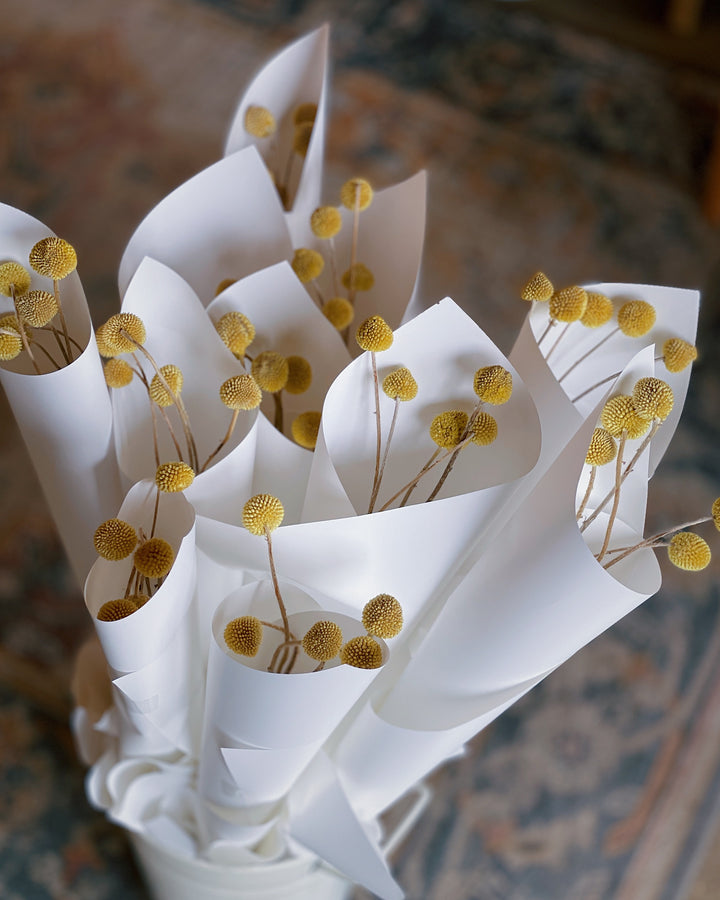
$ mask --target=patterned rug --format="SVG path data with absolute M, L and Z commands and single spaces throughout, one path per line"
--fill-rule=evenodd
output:
M 74 243 L 96 323 L 117 309 L 115 273 L 124 243 L 147 210 L 177 184 L 217 158 L 234 103 L 253 72 L 276 48 L 325 20 L 333 22 L 334 86 L 328 161 L 328 197 L 349 175 L 361 173 L 382 187 L 427 166 L 431 176 L 424 296 L 429 303 L 449 293 L 506 351 L 525 312 L 516 290 L 527 274 L 541 267 L 558 283 L 623 280 L 704 288 L 702 351 L 682 424 L 652 487 L 649 530 L 690 517 L 720 493 L 720 371 L 714 351 L 720 332 L 720 255 L 716 232 L 701 219 L 698 200 L 720 85 L 535 17 L 531 5 L 455 0 L 359 0 L 343 7 L 326 1 L 128 0 L 121 7 L 103 0 L 6 0 L 0 62 L 0 200 L 25 209 Z M 698 900 L 720 894 L 717 881 L 704 895 L 699 873 L 720 812 L 720 575 L 716 564 L 692 578 L 666 568 L 663 591 L 556 672 L 474 742 L 465 756 L 432 776 L 433 804 L 394 860 L 397 876 L 411 900 Z M 145 896 L 122 834 L 87 807 L 66 723 L 71 657 L 90 626 L 3 397 L 0 437 L 0 896 L 6 900 L 118 900 Z

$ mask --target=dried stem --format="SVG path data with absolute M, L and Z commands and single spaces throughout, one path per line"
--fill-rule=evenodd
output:
M 466 426 L 461 434 L 459 442 L 453 449 L 448 463 L 435 487 L 425 502 L 429 502 L 433 500 L 442 488 L 456 461 L 462 449 L 467 445 L 469 436 L 473 425 L 481 408 L 482 400 L 476 406 L 471 415 Z
M 271 396 L 273 396 L 275 412 L 274 415 L 274 427 L 283 434 L 284 422 L 282 396 L 282 392 L 278 391 Z
M 587 488 L 576 514 L 576 519 L 579 520 L 586 506 L 591 494 L 595 481 L 597 470 L 597 466 L 592 466 L 589 477 Z
M 562 383 L 563 380 L 579 365 L 592 354 L 598 350 L 602 346 L 611 338 L 621 330 L 617 327 L 612 330 L 596 344 L 592 347 L 567 369 L 563 375 L 558 378 L 558 383 Z
M 551 318 L 548 324 L 538 340 L 537 343 L 538 349 L 550 331 L 556 324 L 556 320 Z
M 548 352 L 545 358 L 546 362 L 549 361 L 550 357 L 553 353 L 562 339 L 566 334 L 572 323 L 567 323 L 554 343 Z
M 290 642 L 291 636 L 287 613 L 281 593 L 277 577 L 272 549 L 272 543 L 269 529 L 265 527 L 265 536 L 267 541 L 269 562 L 272 581 L 276 598 L 282 618 L 285 642 Z M 286 657 L 285 655 L 280 663 L 280 668 L 285 661 Z
M 583 398 L 594 390 L 614 380 L 620 376 L 623 372 L 619 371 L 595 383 L 570 401 L 574 403 Z M 664 361 L 664 356 L 655 357 L 655 362 Z
M 45 347 L 38 343 L 37 348 L 41 350 L 54 366 L 57 371 L 61 370 L 62 366 L 56 361 Z M 5 330 L 0 330 L 0 333 L 6 333 Z
M 369 506 L 368 512 L 372 514 L 382 481 L 387 460 L 390 446 L 394 432 L 397 419 L 400 401 L 400 397 L 395 397 L 394 404 L 394 410 L 382 460 L 378 477 L 374 487 Z
M 240 410 L 239 409 L 235 409 L 232 414 L 231 421 L 226 433 L 218 445 L 206 460 L 200 469 L 200 473 L 204 472 L 207 468 L 209 464 L 228 442 L 231 437 L 237 422 Z
M 337 262 L 337 257 L 334 238 L 329 238 L 328 242 L 330 250 L 329 256 L 330 260 L 331 271 L 334 296 L 339 296 L 340 292 L 340 282 L 338 277 Z
M 614 494 L 613 499 L 613 504 L 609 518 L 602 547 L 596 558 L 600 562 L 607 551 L 611 539 L 614 523 L 616 518 L 619 505 L 621 487 L 623 479 L 623 459 L 622 459 L 627 438 L 627 430 L 623 430 L 621 435 L 617 453 Z
M 157 524 L 159 506 L 160 492 L 159 488 L 156 488 L 156 492 L 153 516 L 151 527 L 150 538 L 154 537 Z
M 371 351 L 370 355 L 371 359 L 375 406 L 376 428 L 376 445 L 375 466 L 368 513 L 372 512 L 375 499 L 377 495 L 380 468 L 381 454 L 381 442 L 382 438 L 380 412 L 379 387 L 376 356 L 375 351 Z
M 620 555 L 604 565 L 606 569 L 640 549 L 664 546 L 663 539 L 668 536 L 684 530 L 688 528 L 714 520 L 712 516 L 707 516 L 702 518 L 686 522 L 667 530 L 654 535 L 641 541 L 630 547 L 617 548 L 613 550 L 609 550 L 608 553 L 619 553 Z
M 73 360 L 72 350 L 70 342 L 69 332 L 66 321 L 61 301 L 58 280 L 54 278 L 53 283 L 53 288 L 55 300 L 58 308 L 58 314 L 60 319 L 62 332 L 65 340 L 68 357 L 68 362 L 72 362 Z
M 357 261 L 357 254 L 359 229 L 361 185 L 356 182 L 355 189 L 355 200 L 353 208 L 353 224 L 351 246 L 350 269 L 350 285 L 348 291 L 348 299 L 350 303 L 354 305 L 356 291 L 354 285 L 354 276 L 353 278 L 354 267 Z
M 131 367 L 138 376 L 144 385 L 146 389 L 150 405 L 153 428 L 153 438 L 155 458 L 157 466 L 160 466 L 155 413 L 157 409 L 163 417 L 176 450 L 179 461 L 184 461 L 183 455 L 180 445 L 169 417 L 164 408 L 156 405 L 150 394 L 150 384 L 138 361 L 136 355 L 131 354 L 137 365 L 137 368 Z

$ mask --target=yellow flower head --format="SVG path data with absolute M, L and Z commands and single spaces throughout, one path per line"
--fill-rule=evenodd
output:
M 231 620 L 224 629 L 224 639 L 226 644 L 231 651 L 239 655 L 250 657 L 256 656 L 262 642 L 263 630 L 260 620 L 254 616 L 246 615 Z
M 481 446 L 487 446 L 493 443 L 497 437 L 498 431 L 498 426 L 494 417 L 486 412 L 482 411 L 477 413 L 472 422 L 470 430 L 471 439 L 472 443 Z
M 175 365 L 170 364 L 160 367 L 160 372 L 170 391 L 167 390 L 165 386 L 161 381 L 159 375 L 155 374 L 152 379 L 149 388 L 150 397 L 158 406 L 167 407 L 174 405 L 175 399 L 180 395 L 183 386 L 184 380 L 181 370 Z
M 342 187 L 340 193 L 340 198 L 343 205 L 349 209 L 355 209 L 356 203 L 360 211 L 364 210 L 371 204 L 373 197 L 373 190 L 368 181 L 362 178 L 356 177 L 347 181 Z
M 568 323 L 580 320 L 585 312 L 587 304 L 587 293 L 581 286 L 573 285 L 555 292 L 549 300 L 549 312 L 551 319 L 564 323 Z
M 698 353 L 696 347 L 683 339 L 676 337 L 665 341 L 662 349 L 665 366 L 669 372 L 674 373 L 680 372 L 697 359 Z
M 261 389 L 270 393 L 275 393 L 281 390 L 286 386 L 289 375 L 289 367 L 288 360 L 283 356 L 273 351 L 264 351 L 254 358 L 251 368 L 252 375 Z
M 473 388 L 477 396 L 483 401 L 495 405 L 502 405 L 510 399 L 512 392 L 512 374 L 500 365 L 493 365 L 478 369 L 474 376 Z
M 30 252 L 29 261 L 32 268 L 39 274 L 55 280 L 63 279 L 73 272 L 77 266 L 77 258 L 76 251 L 68 241 L 52 236 L 44 239 L 36 243 Z
M 304 393 L 309 389 L 312 379 L 312 369 L 310 364 L 304 357 L 296 355 L 287 356 L 288 369 L 289 369 L 287 382 L 284 389 L 289 393 L 296 395 Z
M 295 250 L 293 258 L 290 265 L 300 281 L 305 284 L 317 278 L 322 272 L 324 268 L 324 261 L 322 256 L 318 251 L 308 248 L 300 248 Z
M 217 296 L 223 292 L 229 287 L 237 282 L 237 279 L 231 278 L 225 278 L 220 281 L 216 287 L 214 296 L 218 297 Z
M 16 298 L 16 307 L 23 320 L 33 327 L 40 328 L 48 324 L 58 312 L 58 306 L 54 294 L 43 290 L 33 290 Z
M 607 464 L 615 459 L 617 454 L 617 447 L 613 436 L 604 428 L 595 428 L 592 435 L 591 440 L 586 456 L 585 463 L 591 466 L 602 466 Z
M 140 574 L 149 578 L 161 578 L 167 575 L 171 568 L 174 560 L 174 553 L 170 544 L 162 538 L 153 537 L 141 544 L 135 552 L 134 557 L 134 566 Z
M 182 461 L 171 461 L 162 464 L 157 468 L 155 476 L 155 482 L 157 487 L 161 492 L 168 493 L 177 493 L 186 490 L 194 481 L 195 474 L 192 468 Z
M 130 595 L 127 599 L 134 603 L 136 609 L 138 609 L 145 605 L 150 599 L 148 595 L 140 593 Z
M 409 401 L 416 397 L 418 390 L 418 386 L 416 381 L 409 369 L 405 367 L 401 367 L 389 373 L 383 380 L 382 387 L 385 394 L 392 399 L 398 399 L 401 401 Z
M 614 437 L 620 437 L 623 431 L 627 431 L 628 438 L 635 439 L 646 433 L 649 429 L 649 420 L 640 416 L 635 408 L 632 397 L 625 395 L 616 395 L 607 401 L 600 415 L 600 425 Z
M 296 107 L 293 114 L 293 123 L 297 125 L 303 122 L 314 122 L 317 114 L 317 104 L 312 102 L 305 102 Z
M 638 415 L 646 419 L 655 419 L 664 421 L 673 409 L 674 399 L 672 390 L 668 384 L 660 379 L 653 377 L 647 377 L 639 379 L 633 389 L 632 395 L 633 403 Z
M 308 149 L 313 130 L 314 124 L 311 120 L 296 124 L 293 136 L 293 149 L 295 153 L 304 158 L 307 154 Z
M 711 559 L 711 551 L 706 541 L 697 534 L 690 532 L 680 532 L 673 536 L 668 546 L 668 558 L 672 564 L 686 571 L 700 571 L 708 565 Z
M 25 293 L 29 289 L 31 282 L 31 276 L 25 267 L 14 261 L 5 261 L 0 264 L 0 293 L 6 296 L 12 296 L 13 293 L 17 296 Z
M 249 105 L 246 110 L 244 120 L 244 126 L 246 131 L 254 137 L 261 138 L 266 138 L 274 134 L 276 130 L 276 122 L 274 116 L 266 107 L 257 105 Z
M 581 324 L 589 328 L 597 328 L 602 326 L 611 320 L 614 312 L 614 307 L 612 301 L 605 295 L 599 292 L 587 291 L 587 303 L 585 311 L 580 319 Z
M 641 337 L 648 333 L 654 325 L 656 320 L 656 313 L 654 307 L 648 302 L 641 300 L 631 300 L 622 305 L 618 312 L 618 325 L 623 333 L 630 337 Z
M 258 407 L 262 400 L 262 392 L 254 377 L 248 374 L 232 376 L 223 383 L 219 390 L 220 398 L 224 405 L 233 410 L 243 410 L 247 411 Z
M 292 436 L 296 443 L 305 448 L 310 450 L 314 450 L 316 445 L 319 432 L 321 417 L 321 412 L 315 411 L 308 411 L 297 416 L 292 422 L 291 429 Z
M 530 302 L 534 301 L 539 302 L 547 302 L 552 297 L 554 290 L 552 283 L 543 272 L 538 272 L 526 283 L 521 292 L 521 299 Z
M 373 288 L 375 281 L 372 271 L 363 263 L 357 262 L 343 273 L 341 280 L 343 286 L 348 290 L 363 292 L 371 290 Z
M 315 236 L 321 239 L 329 239 L 335 236 L 341 230 L 342 224 L 342 218 L 339 210 L 333 206 L 320 206 L 312 214 L 310 218 L 310 226 L 312 231 Z
M 136 547 L 138 538 L 134 527 L 123 520 L 116 518 L 112 518 L 100 524 L 94 534 L 93 543 L 96 551 L 101 558 L 112 561 L 119 561 L 130 555 Z
M 0 326 L 0 361 L 9 361 L 16 358 L 20 354 L 23 349 L 23 343 L 19 331 L 9 323 L 5 323 Z
M 130 598 L 120 598 L 105 602 L 100 608 L 96 618 L 100 621 L 109 622 L 119 620 L 128 616 L 135 612 L 138 608 L 137 604 Z
M 354 309 L 351 303 L 344 297 L 334 297 L 326 301 L 322 308 L 322 312 L 328 320 L 338 331 L 342 331 L 350 325 L 354 317 Z
M 322 662 L 326 662 L 337 656 L 341 649 L 343 640 L 342 629 L 335 623 L 328 620 L 322 620 L 313 624 L 302 638 L 302 646 L 304 651 L 310 658 Z
M 712 503 L 711 513 L 714 524 L 717 530 L 720 531 L 720 496 Z
M 344 645 L 340 652 L 341 663 L 363 669 L 372 669 L 379 668 L 382 664 L 382 648 L 370 635 L 354 637 Z
M 436 415 L 431 423 L 429 431 L 431 439 L 441 448 L 450 449 L 456 446 L 461 440 L 468 423 L 468 415 L 462 410 L 449 410 Z
M 243 526 L 251 533 L 255 535 L 264 535 L 267 531 L 272 532 L 280 526 L 284 517 L 284 508 L 280 500 L 272 495 L 266 494 L 257 494 L 250 498 L 244 506 L 242 517 Z
M 374 315 L 363 321 L 358 328 L 356 334 L 356 341 L 362 350 L 374 352 L 381 352 L 391 348 L 393 341 L 393 334 L 392 330 L 382 317 L 378 315 Z
M 98 330 L 98 347 L 101 344 L 111 352 L 101 354 L 111 356 L 136 351 L 136 344 L 143 344 L 146 338 L 146 330 L 143 322 L 137 315 L 130 313 L 121 313 L 111 316 Z
M 216 330 L 222 341 L 236 357 L 242 358 L 255 336 L 255 328 L 249 319 L 242 313 L 235 311 L 230 311 L 222 316 L 215 324 Z
M 362 622 L 369 635 L 386 639 L 395 637 L 401 631 L 403 624 L 403 614 L 401 606 L 397 599 L 391 595 L 383 593 L 376 596 L 365 605 L 362 612 Z

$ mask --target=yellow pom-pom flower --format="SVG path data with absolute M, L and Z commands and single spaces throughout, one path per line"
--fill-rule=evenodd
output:
M 302 638 L 302 648 L 309 657 L 320 662 L 326 662 L 337 656 L 341 649 L 343 641 L 342 629 L 335 623 L 328 620 L 322 620 L 313 624 Z
M 403 614 L 401 606 L 397 599 L 391 595 L 383 593 L 376 596 L 365 605 L 362 612 L 362 622 L 369 635 L 386 639 L 395 637 L 401 631 L 403 624 Z
M 697 359 L 698 353 L 696 347 L 683 339 L 675 337 L 665 341 L 662 349 L 665 366 L 669 372 L 674 373 L 680 372 Z
M 371 204 L 373 197 L 373 190 L 368 181 L 362 178 L 356 177 L 347 181 L 342 187 L 340 193 L 340 198 L 343 205 L 349 209 L 354 209 L 357 203 L 359 209 L 364 210 Z
M 94 533 L 93 542 L 94 547 L 99 556 L 110 561 L 119 561 L 130 555 L 136 547 L 138 539 L 134 527 L 129 523 L 118 518 L 112 518 L 100 524 Z
M 502 405 L 510 399 L 512 392 L 512 374 L 503 367 L 496 364 L 478 369 L 474 376 L 473 387 L 476 394 L 482 401 L 495 405 Z
M 120 598 L 105 602 L 99 609 L 96 617 L 99 621 L 110 622 L 119 620 L 125 618 L 135 612 L 138 608 L 137 604 L 130 598 Z
M 362 350 L 373 352 L 381 352 L 391 348 L 393 341 L 393 334 L 392 330 L 385 320 L 380 315 L 374 315 L 363 321 L 358 328 L 356 334 L 356 341 Z
M 382 387 L 385 394 L 392 399 L 398 399 L 405 402 L 413 399 L 417 396 L 418 388 L 417 382 L 410 371 L 407 367 L 401 367 L 389 373 L 383 380 Z
M 23 349 L 23 343 L 19 331 L 10 324 L 0 324 L 0 361 L 9 361 L 16 358 L 20 354 Z
M 276 123 L 275 118 L 268 108 L 258 105 L 251 105 L 247 107 L 244 118 L 244 126 L 246 131 L 254 137 L 259 138 L 266 138 L 272 136 L 276 130 Z
M 324 268 L 324 261 L 322 256 L 318 251 L 308 248 L 298 248 L 295 252 L 290 265 L 300 281 L 304 284 L 306 284 L 315 279 L 321 274 Z
M 215 324 L 216 330 L 221 339 L 234 355 L 239 358 L 243 357 L 248 347 L 252 342 L 255 336 L 255 329 L 251 321 L 242 313 L 235 311 L 230 311 L 222 316 Z
M 112 352 L 102 354 L 111 356 L 136 351 L 136 344 L 143 344 L 146 338 L 146 332 L 144 324 L 138 316 L 132 313 L 120 313 L 112 316 L 99 328 L 98 347 L 102 341 L 104 347 Z
M 577 285 L 573 285 L 555 292 L 549 300 L 549 312 L 551 319 L 565 323 L 579 321 L 585 312 L 587 304 L 587 293 L 583 288 Z
M 43 290 L 33 290 L 16 298 L 16 307 L 21 318 L 32 327 L 41 328 L 48 324 L 58 312 L 58 306 L 54 294 Z
M 668 558 L 672 564 L 686 571 L 699 571 L 705 568 L 711 560 L 711 551 L 706 541 L 698 535 L 692 532 L 681 532 L 673 536 L 668 546 Z
M 451 449 L 459 444 L 467 426 L 469 416 L 462 410 L 449 410 L 436 415 L 432 421 L 429 430 L 430 436 L 436 445 L 444 449 Z
M 612 319 L 614 311 L 614 307 L 611 299 L 602 293 L 591 291 L 587 292 L 587 303 L 585 311 L 580 319 L 581 324 L 586 327 L 594 329 L 601 327 L 606 324 Z
M 623 304 L 618 311 L 618 325 L 623 334 L 632 338 L 644 336 L 651 330 L 656 320 L 656 313 L 654 307 L 648 302 L 641 300 L 632 300 Z
M 19 263 L 11 260 L 0 263 L 0 293 L 6 296 L 21 295 L 28 291 L 31 283 L 31 276 L 27 269 Z
M 162 382 L 159 375 L 155 374 L 152 379 L 149 388 L 150 397 L 158 406 L 167 407 L 174 405 L 175 399 L 180 395 L 183 386 L 184 380 L 181 370 L 175 365 L 169 364 L 160 367 L 160 372 L 169 389 L 169 391 Z
M 227 624 L 224 630 L 224 639 L 228 648 L 236 654 L 248 657 L 253 657 L 257 655 L 262 641 L 263 633 L 262 623 L 256 616 L 245 615 L 233 619 Z
M 607 464 L 616 458 L 617 452 L 617 446 L 613 437 L 605 428 L 596 428 L 593 432 L 585 461 L 589 466 L 602 466 Z
M 523 300 L 530 302 L 548 302 L 554 293 L 554 288 L 551 282 L 543 272 L 537 272 L 525 285 L 522 290 L 520 295 Z
M 284 507 L 278 498 L 268 494 L 257 494 L 250 498 L 243 507 L 242 522 L 244 527 L 251 533 L 255 535 L 264 535 L 266 531 L 271 532 L 280 526 L 284 517 Z
M 296 124 L 293 135 L 293 151 L 300 156 L 304 158 L 307 154 L 313 130 L 314 123 L 310 121 L 306 121 Z
M 134 557 L 134 565 L 138 572 L 145 577 L 157 579 L 166 576 L 171 569 L 174 559 L 174 553 L 170 544 L 161 537 L 153 537 L 141 544 L 135 552 Z
M 646 377 L 638 380 L 633 389 L 632 398 L 637 414 L 646 419 L 653 419 L 664 421 L 673 409 L 674 397 L 672 390 L 668 384 L 660 379 L 653 377 Z
M 354 309 L 351 303 L 344 297 L 334 297 L 326 301 L 322 308 L 322 312 L 328 320 L 338 331 L 342 331 L 350 325 L 354 317 Z
M 313 102 L 306 102 L 298 105 L 293 112 L 293 123 L 297 125 L 303 122 L 314 122 L 317 114 L 317 104 Z
M 248 374 L 232 376 L 223 383 L 219 390 L 220 399 L 225 406 L 233 410 L 243 410 L 247 411 L 258 407 L 262 400 L 262 392 L 254 377 Z
M 342 217 L 340 212 L 335 206 L 320 206 L 312 214 L 310 218 L 310 226 L 312 231 L 315 236 L 321 239 L 329 239 L 338 234 L 342 226 Z
M 182 461 L 172 461 L 160 464 L 157 469 L 155 476 L 155 484 L 160 491 L 166 493 L 178 493 L 187 489 L 194 481 L 195 474 L 192 468 Z
M 378 668 L 382 665 L 383 659 L 382 648 L 370 635 L 354 637 L 344 645 L 340 652 L 341 663 L 360 669 L 373 669 Z
M 634 439 L 642 436 L 649 430 L 650 420 L 639 416 L 631 397 L 627 395 L 616 395 L 607 401 L 600 415 L 600 425 L 614 437 L 620 437 L 625 430 L 629 438 Z
M 481 446 L 487 446 L 491 444 L 496 440 L 498 432 L 498 427 L 497 422 L 493 416 L 483 411 L 476 413 L 470 427 L 470 434 L 472 443 Z
M 363 263 L 357 262 L 343 273 L 341 280 L 343 286 L 348 290 L 362 292 L 371 290 L 373 288 L 375 281 L 372 271 Z
M 291 425 L 291 430 L 292 436 L 296 443 L 305 448 L 310 450 L 314 450 L 316 445 L 319 432 L 321 417 L 321 412 L 315 411 L 308 411 L 297 416 L 293 421 Z
M 296 355 L 287 356 L 288 370 L 288 377 L 285 389 L 288 393 L 296 395 L 302 394 L 308 390 L 312 381 L 312 368 L 310 364 L 304 357 Z
M 253 359 L 251 369 L 252 375 L 261 389 L 270 393 L 275 393 L 285 388 L 289 375 L 289 366 L 287 358 L 273 351 L 264 351 Z
M 140 593 L 130 595 L 127 599 L 134 603 L 136 609 L 138 609 L 145 605 L 150 599 L 148 595 Z
M 714 525 L 719 532 L 720 530 L 720 496 L 712 503 L 711 513 Z
M 39 274 L 55 280 L 63 279 L 73 272 L 77 266 L 77 258 L 76 251 L 70 243 L 60 238 L 52 236 L 37 242 L 30 251 L 29 260 L 31 267 Z

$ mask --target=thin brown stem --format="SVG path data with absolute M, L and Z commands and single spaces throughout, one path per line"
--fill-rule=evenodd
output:
M 62 366 L 56 361 L 45 347 L 38 343 L 36 348 L 40 349 L 58 371 L 62 369 Z
M 274 402 L 274 427 L 283 434 L 284 424 L 284 418 L 282 398 L 282 392 L 278 391 L 272 395 Z
M 376 434 L 376 448 L 374 473 L 370 499 L 368 513 L 372 512 L 374 501 L 376 497 L 380 470 L 381 450 L 381 442 L 382 438 L 380 412 L 379 387 L 379 383 L 377 369 L 376 353 L 372 350 L 370 354 L 373 379 L 374 398 L 375 402 Z
M 55 300 L 58 308 L 58 314 L 60 319 L 62 332 L 65 340 L 69 363 L 73 361 L 72 349 L 70 343 L 69 332 L 62 305 L 60 295 L 58 280 L 54 278 L 53 283 L 53 288 Z
M 325 661 L 321 661 L 315 669 L 313 669 L 313 672 L 317 672 L 323 670 L 325 665 Z
M 400 401 L 400 397 L 395 397 L 394 404 L 394 410 L 382 460 L 378 477 L 374 487 L 369 506 L 368 512 L 372 514 L 382 481 L 387 460 L 390 446 L 394 432 L 397 419 Z
M 474 423 L 482 406 L 482 400 L 476 406 L 472 412 L 456 446 L 452 451 L 449 461 L 438 482 L 433 490 L 425 502 L 429 502 L 433 500 L 442 488 L 454 465 L 462 449 L 467 445 L 469 436 Z
M 200 469 L 200 473 L 204 472 L 207 468 L 209 464 L 228 442 L 231 437 L 237 422 L 240 410 L 236 409 L 232 412 L 231 422 L 225 435 L 215 449 L 206 460 Z
M 712 516 L 707 516 L 702 518 L 686 522 L 672 528 L 656 534 L 637 543 L 629 547 L 616 548 L 607 552 L 621 554 L 603 567 L 608 568 L 616 562 L 620 561 L 639 549 L 650 548 L 658 546 L 665 546 L 662 540 L 668 536 L 684 530 L 688 528 L 714 520 Z
M 157 466 L 160 466 L 159 457 L 159 452 L 157 442 L 157 435 L 155 413 L 157 408 L 164 420 L 178 456 L 178 461 L 184 461 L 183 455 L 180 445 L 169 417 L 164 408 L 156 404 L 150 394 L 150 384 L 136 357 L 133 353 L 132 356 L 138 367 L 132 369 L 142 381 L 146 389 L 151 410 L 151 414 L 153 425 L 153 438 L 155 455 Z
M 153 517 L 151 527 L 150 538 L 154 538 L 157 522 L 159 507 L 160 492 L 159 488 L 156 488 L 156 493 L 154 507 Z
M 324 303 L 324 299 L 321 291 L 315 280 L 312 280 L 306 283 L 307 288 L 315 301 L 318 308 L 322 310 Z
M 545 358 L 546 362 L 549 361 L 550 357 L 553 353 L 562 339 L 566 334 L 572 323 L 567 323 L 554 343 L 548 352 Z
M 355 189 L 355 200 L 353 208 L 353 224 L 351 244 L 350 269 L 350 286 L 348 290 L 348 299 L 350 303 L 354 305 L 356 290 L 354 286 L 354 267 L 357 261 L 357 253 L 359 233 L 360 204 L 361 192 L 361 185 L 356 182 Z
M 294 645 L 298 645 L 301 641 L 293 640 L 288 641 L 284 641 L 277 646 L 275 650 L 268 666 L 267 671 L 281 673 L 282 661 L 276 671 L 276 664 L 281 653 L 282 652 L 286 654 L 289 647 Z
M 594 390 L 614 380 L 620 376 L 623 372 L 619 371 L 597 382 L 572 399 L 571 402 L 574 403 L 583 398 Z M 655 362 L 663 361 L 665 356 L 655 357 Z
M 596 344 L 592 347 L 567 369 L 563 375 L 558 378 L 558 383 L 561 383 L 573 370 L 601 347 L 616 334 L 621 330 L 618 326 L 612 330 Z
M 619 505 L 623 470 L 623 459 L 622 459 L 627 438 L 627 431 L 624 429 L 621 435 L 617 453 L 614 494 L 613 499 L 613 503 L 608 522 L 602 547 L 596 558 L 600 562 L 606 553 L 611 539 L 613 527 L 615 522 Z
M 272 581 L 276 598 L 282 618 L 285 641 L 289 641 L 291 637 L 287 613 L 280 589 L 277 577 L 272 549 L 272 543 L 269 529 L 265 527 L 265 534 L 267 542 L 269 562 Z
M 543 332 L 537 342 L 537 347 L 539 348 L 552 328 L 556 325 L 556 320 L 551 318 Z
M 333 290 L 336 297 L 340 295 L 340 283 L 337 268 L 337 257 L 334 238 L 330 238 L 328 242 L 330 250 L 329 254 L 332 278 Z
M 131 593 L 133 580 L 137 575 L 137 571 L 133 565 L 130 572 L 130 576 L 125 590 L 124 597 L 127 598 Z
M 437 448 L 428 461 L 421 469 L 415 477 L 396 492 L 379 510 L 382 511 L 386 510 L 395 500 L 403 494 L 405 494 L 399 507 L 398 508 L 405 506 L 412 492 L 422 477 L 429 471 L 437 465 L 445 460 L 451 454 L 448 450 L 444 455 L 440 455 L 442 452 L 442 448 Z
M 592 466 L 589 477 L 587 488 L 576 514 L 576 520 L 579 520 L 586 506 L 591 494 L 595 481 L 597 470 L 597 466 Z
M 57 328 L 50 324 L 49 325 L 43 326 L 37 330 L 52 332 L 59 340 L 62 334 Z M 81 353 L 83 352 L 83 348 L 78 341 L 77 341 L 70 335 L 68 335 L 71 344 Z

